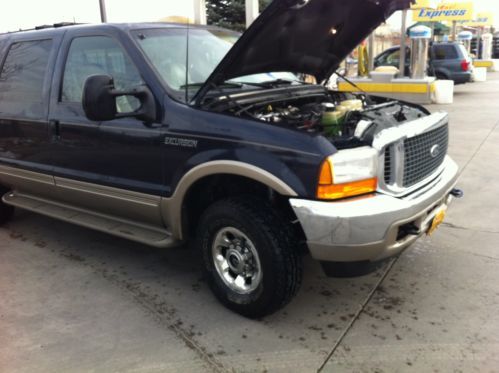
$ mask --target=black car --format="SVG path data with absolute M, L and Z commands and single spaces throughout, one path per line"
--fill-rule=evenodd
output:
M 463 84 L 472 81 L 472 61 L 469 55 L 463 45 L 456 43 L 433 43 L 430 47 L 429 51 L 428 74 L 439 79 L 452 80 L 457 84 Z M 386 50 L 376 57 L 374 61 L 375 67 L 382 66 L 392 66 L 399 67 L 400 55 L 400 47 L 396 46 Z M 406 52 L 405 75 L 410 76 L 410 59 L 411 49 L 407 47 Z
M 296 294 L 302 278 L 302 255 L 308 252 L 328 270 L 369 268 L 371 264 L 397 254 L 442 223 L 457 177 L 457 165 L 447 156 L 448 116 L 444 113 L 431 114 L 423 107 L 387 99 L 346 94 L 297 80 L 298 74 L 308 74 L 323 82 L 337 69 L 343 59 L 378 25 L 398 9 L 411 5 L 409 0 L 300 1 L 280 0 L 273 2 L 242 36 L 220 28 L 169 24 L 113 24 L 65 26 L 0 35 L 0 213 L 0 223 L 7 222 L 16 207 L 164 249 L 191 241 L 203 260 L 210 287 L 224 305 L 248 317 L 260 317 L 281 308 Z

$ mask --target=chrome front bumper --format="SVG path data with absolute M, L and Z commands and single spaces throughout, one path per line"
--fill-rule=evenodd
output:
M 453 198 L 450 194 L 456 183 L 458 175 L 458 166 L 450 157 L 446 157 L 442 173 L 430 183 L 421 189 L 403 198 L 394 197 L 379 193 L 371 196 L 334 202 L 328 202 L 297 199 L 290 199 L 290 203 L 306 235 L 307 243 L 313 258 L 322 261 L 346 262 L 361 261 L 377 261 L 399 253 L 413 243 L 428 230 L 434 217 L 442 207 L 447 207 L 451 202 Z M 418 232 L 414 234 L 401 234 L 401 229 L 409 224 L 413 227 L 417 227 Z

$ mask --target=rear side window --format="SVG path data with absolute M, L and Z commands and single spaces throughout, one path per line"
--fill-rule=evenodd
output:
M 52 44 L 52 40 L 39 40 L 37 41 L 31 41 L 15 43 L 10 46 L 0 74 L 0 108 L 4 113 L 25 115 L 31 117 L 41 117 L 45 111 L 43 107 L 43 88 Z
M 454 45 L 439 45 L 441 46 L 436 46 L 434 47 L 435 59 L 437 60 L 441 60 L 458 59 L 459 57 L 457 50 Z
M 460 44 L 459 47 L 460 52 L 461 50 L 461 54 L 465 59 L 469 59 L 470 58 L 468 52 L 464 46 Z

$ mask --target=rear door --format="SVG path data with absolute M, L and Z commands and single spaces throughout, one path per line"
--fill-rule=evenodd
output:
M 462 59 L 461 59 L 456 45 L 448 44 L 434 44 L 431 50 L 432 56 L 433 68 L 436 76 L 440 78 L 447 78 L 452 79 L 454 74 L 463 72 L 461 65 Z
M 3 51 L 0 55 L 0 183 L 22 192 L 44 197 L 49 197 L 53 191 L 54 183 L 50 159 L 51 149 L 51 139 L 49 135 L 47 119 L 51 77 L 57 53 L 57 48 L 60 38 L 60 33 L 41 31 L 26 33 L 21 33 L 14 35 L 4 43 Z
M 49 161 L 50 147 L 50 141 L 47 118 L 50 87 L 50 80 L 56 55 L 55 40 L 51 37 L 42 36 L 38 38 L 22 38 L 12 41 L 6 45 L 0 72 L 0 164 L 40 172 L 51 173 L 51 165 Z

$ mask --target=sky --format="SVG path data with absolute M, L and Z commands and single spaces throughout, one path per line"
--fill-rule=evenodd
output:
M 8 1 L 9 6 L 3 6 L 0 15 L 0 32 L 13 31 L 20 29 L 32 28 L 37 25 L 50 24 L 61 22 L 95 23 L 100 21 L 99 0 L 0 0 L 0 3 Z M 109 22 L 125 22 L 156 21 L 164 17 L 172 15 L 185 15 L 192 16 L 192 6 L 190 1 L 184 0 L 106 0 L 106 9 Z
M 8 6 L 3 6 L 0 15 L 0 32 L 11 31 L 28 28 L 44 24 L 51 24 L 63 21 L 73 21 L 85 23 L 94 23 L 100 21 L 99 0 L 0 0 L 0 2 L 8 2 Z M 170 15 L 192 15 L 192 8 L 191 1 L 185 0 L 106 0 L 108 21 L 113 22 L 155 21 Z M 476 11 L 492 11 L 495 15 L 495 22 L 499 27 L 499 0 L 474 0 Z M 395 28 L 400 26 L 400 14 L 395 14 L 388 22 Z

